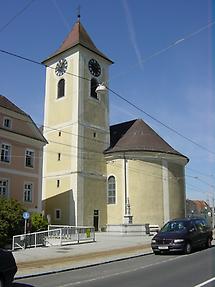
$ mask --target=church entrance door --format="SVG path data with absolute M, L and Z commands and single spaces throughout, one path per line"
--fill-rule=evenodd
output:
M 93 222 L 94 222 L 95 231 L 98 231 L 99 221 L 99 210 L 94 210 L 94 218 Z

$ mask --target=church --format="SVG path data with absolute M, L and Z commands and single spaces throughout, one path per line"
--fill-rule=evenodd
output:
M 109 126 L 109 66 L 114 63 L 102 52 L 98 49 L 86 31 L 79 17 L 70 32 L 57 51 L 42 62 L 46 67 L 46 78 L 43 134 L 49 143 L 44 147 L 43 174 L 43 206 L 50 223 L 55 224 L 82 226 L 94 226 L 96 230 L 113 230 L 122 225 L 128 224 L 139 225 L 148 223 L 162 226 L 164 222 L 172 218 L 185 216 L 185 204 L 186 200 L 185 187 L 185 167 L 188 162 L 188 158 L 174 149 L 141 119 L 137 119 Z M 105 83 L 106 90 L 101 93 L 96 89 L 101 83 Z

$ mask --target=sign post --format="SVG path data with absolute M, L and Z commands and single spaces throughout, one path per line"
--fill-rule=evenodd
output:
M 27 221 L 30 217 L 30 213 L 28 212 L 24 212 L 23 215 L 23 217 L 25 221 L 24 230 L 24 234 L 28 233 L 27 232 Z

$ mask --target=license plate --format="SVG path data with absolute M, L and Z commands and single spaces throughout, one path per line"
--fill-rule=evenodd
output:
M 168 246 L 158 246 L 158 249 L 161 250 L 168 250 Z

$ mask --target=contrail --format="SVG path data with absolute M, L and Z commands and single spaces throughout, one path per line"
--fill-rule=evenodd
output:
M 137 57 L 138 62 L 142 70 L 143 68 L 142 57 L 137 43 L 136 36 L 136 35 L 132 18 L 128 4 L 127 0 L 124 0 L 122 1 L 125 12 L 127 24 L 128 26 L 129 36 L 133 47 L 136 55 Z

